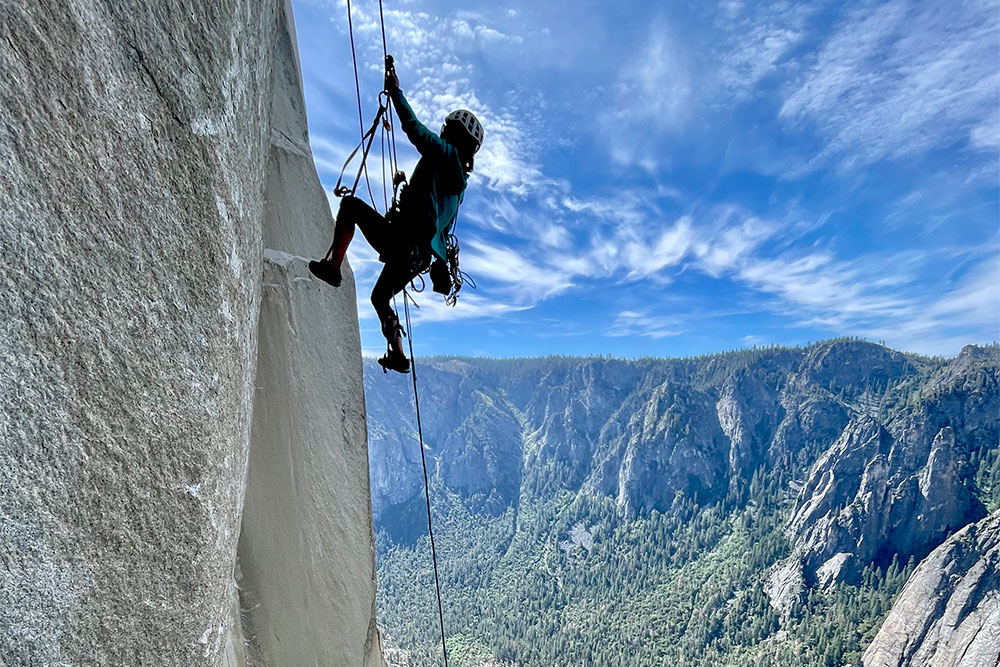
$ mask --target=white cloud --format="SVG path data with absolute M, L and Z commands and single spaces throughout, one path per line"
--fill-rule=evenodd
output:
M 761 82 L 787 65 L 789 53 L 806 39 L 806 21 L 817 9 L 809 4 L 721 2 L 718 7 L 702 4 L 704 16 L 714 18 L 703 23 L 694 21 L 686 7 L 695 5 L 660 6 L 660 15 L 650 18 L 647 34 L 620 63 L 612 98 L 598 108 L 601 119 L 599 126 L 612 161 L 623 167 L 638 168 L 652 174 L 677 158 L 668 147 L 690 131 L 727 131 L 728 117 L 743 103 L 757 96 Z M 744 123 L 738 119 L 736 130 L 745 133 Z
M 1000 117 L 996 117 L 985 121 L 981 124 L 974 127 L 970 132 L 970 143 L 974 148 L 986 150 L 996 153 L 1000 150 Z
M 659 339 L 682 335 L 686 330 L 679 319 L 666 316 L 654 315 L 649 311 L 622 310 L 617 314 L 615 320 L 606 332 L 608 337 L 622 337 L 637 336 L 655 339 Z
M 693 238 L 691 219 L 683 216 L 675 224 L 652 237 L 632 228 L 625 228 L 626 236 L 633 237 L 620 246 L 621 265 L 627 270 L 627 277 L 631 279 L 650 277 L 667 267 L 677 265 L 691 249 Z
M 467 319 L 485 320 L 491 318 L 500 318 L 516 312 L 526 310 L 528 306 L 513 304 L 487 298 L 468 289 L 463 289 L 459 296 L 455 307 L 449 307 L 443 301 L 441 295 L 428 291 L 416 297 L 420 306 L 416 309 L 411 309 L 411 317 L 415 323 L 449 322 Z
M 768 343 L 768 339 L 763 336 L 755 334 L 749 334 L 742 337 L 741 340 L 744 346 L 753 347 L 763 346 Z
M 819 7 L 808 4 L 792 4 L 784 2 L 764 2 L 747 7 L 742 3 L 723 3 L 722 10 L 717 14 L 716 25 L 721 33 L 715 50 L 719 68 L 719 82 L 729 104 L 741 101 L 753 95 L 757 86 L 764 78 L 778 70 L 789 51 L 801 44 L 806 37 L 806 22 Z
M 878 257 L 870 256 L 851 261 L 839 261 L 824 252 L 768 258 L 749 257 L 743 261 L 734 276 L 760 291 L 779 296 L 785 304 L 786 314 L 805 326 L 825 327 L 840 334 L 859 335 L 884 340 L 896 347 L 929 354 L 954 354 L 960 345 L 975 340 L 996 340 L 1000 334 L 1000 266 L 996 258 L 979 262 L 957 284 L 929 289 L 906 289 L 915 287 L 913 269 L 928 259 L 919 255 L 900 253 Z
M 777 224 L 751 216 L 735 223 L 727 220 L 727 224 L 711 239 L 699 241 L 695 246 L 695 252 L 699 260 L 699 268 L 712 277 L 718 277 L 724 272 L 734 267 L 740 259 L 757 246 L 772 236 L 779 228 Z M 724 209 L 724 218 L 739 217 L 739 213 L 733 208 Z
M 836 158 L 841 168 L 864 166 L 886 158 L 901 158 L 949 144 L 967 135 L 995 113 L 1000 82 L 997 41 L 998 13 L 994 3 L 973 0 L 942 4 L 915 5 L 901 0 L 851 12 L 821 49 L 803 81 L 790 90 L 779 115 L 790 121 L 813 124 L 826 140 L 826 146 L 811 164 L 813 168 Z
M 551 265 L 537 264 L 531 261 L 523 254 L 511 248 L 497 245 L 490 245 L 474 239 L 467 242 L 461 257 L 461 268 L 475 277 L 486 278 L 502 284 L 517 285 L 518 301 L 534 304 L 539 301 L 564 292 L 573 286 L 572 272 L 561 271 Z
M 467 13 L 459 18 L 402 9 L 388 9 L 384 15 L 387 41 L 390 51 L 397 55 L 396 66 L 405 95 L 419 118 L 430 129 L 437 130 L 447 114 L 457 108 L 468 108 L 478 116 L 486 130 L 484 143 L 476 157 L 476 173 L 484 177 L 490 189 L 522 196 L 547 182 L 534 157 L 534 142 L 525 115 L 512 108 L 495 109 L 486 103 L 478 93 L 475 82 L 484 79 L 476 64 L 484 51 L 506 46 L 516 48 L 523 40 L 522 36 L 508 34 L 486 22 L 484 17 Z M 370 78 L 380 87 L 382 42 L 377 10 L 354 3 L 355 37 L 361 62 L 369 62 Z
M 639 53 L 622 71 L 616 90 L 619 104 L 613 114 L 616 121 L 626 120 L 636 123 L 650 123 L 659 128 L 680 126 L 687 118 L 690 108 L 689 102 L 692 95 L 692 77 L 684 48 L 674 36 L 671 27 L 661 22 L 651 27 L 648 40 Z
M 792 254 L 770 259 L 747 258 L 737 270 L 737 277 L 760 290 L 780 296 L 806 317 L 818 314 L 846 324 L 849 317 L 872 316 L 899 316 L 905 312 L 908 303 L 901 298 L 870 289 L 874 272 L 866 269 L 874 268 L 870 259 L 856 263 L 836 261 L 830 254 L 812 253 L 799 256 Z

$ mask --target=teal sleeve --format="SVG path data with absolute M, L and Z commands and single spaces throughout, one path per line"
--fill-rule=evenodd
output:
M 409 140 L 416 148 L 421 155 L 425 155 L 429 153 L 441 154 L 447 152 L 447 147 L 444 141 L 435 133 L 431 131 L 419 121 L 400 90 L 398 88 L 390 93 L 390 97 L 396 110 L 401 128 Z

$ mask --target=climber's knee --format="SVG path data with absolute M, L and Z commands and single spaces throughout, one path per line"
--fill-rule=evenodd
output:
M 341 199 L 340 204 L 336 218 L 336 224 L 340 226 L 344 225 L 353 227 L 356 221 L 359 212 L 364 203 L 358 198 L 352 195 L 347 195 Z

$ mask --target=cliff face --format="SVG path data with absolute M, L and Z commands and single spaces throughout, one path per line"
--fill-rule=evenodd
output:
M 1000 662 L 1000 510 L 976 524 L 972 524 L 955 534 L 923 560 L 910 577 L 863 659 L 865 667 L 901 667 L 931 665 L 938 667 L 996 667 Z
M 888 418 L 878 419 L 872 406 L 866 407 L 864 397 L 845 395 L 847 405 L 855 414 L 838 439 L 818 459 L 799 494 L 787 530 L 795 545 L 795 557 L 802 560 L 807 575 L 823 585 L 858 577 L 864 563 L 885 561 L 890 553 L 923 558 L 949 534 L 986 514 L 970 483 L 969 461 L 972 453 L 996 446 L 1000 408 L 1000 360 L 970 346 L 955 359 L 910 392 L 907 406 L 888 412 Z
M 309 155 L 289 7 L 275 1 L 224 0 L 199 6 L 172 0 L 156 2 L 43 1 L 0 5 L 0 224 L 0 358 L 0 664 L 159 665 L 326 664 L 367 665 L 378 659 L 360 357 L 352 288 L 321 292 L 305 281 L 303 263 L 290 255 L 318 252 L 330 225 L 329 210 Z M 245 596 L 255 599 L 243 637 L 234 571 L 238 540 Z M 278 635 L 302 640 L 296 654 L 281 653 L 273 638 Z

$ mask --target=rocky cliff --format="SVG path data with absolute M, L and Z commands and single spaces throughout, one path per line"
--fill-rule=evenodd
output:
M 277 1 L 228 0 L 204 4 L 45 0 L 0 4 L 0 256 L 0 314 L 0 562 L 0 665 L 373 665 L 381 662 L 374 620 L 374 580 L 360 355 L 353 289 L 323 290 L 308 280 L 302 257 L 322 249 L 332 220 L 310 157 L 290 6 Z
M 971 483 L 969 465 L 973 452 L 996 448 L 1000 415 L 1000 360 L 970 345 L 954 360 L 920 383 L 903 382 L 902 405 L 876 407 L 856 390 L 841 399 L 852 418 L 839 436 L 813 465 L 796 501 L 787 531 L 795 544 L 795 558 L 802 561 L 807 578 L 826 586 L 842 580 L 856 579 L 867 562 L 885 563 L 894 554 L 921 559 L 950 533 L 986 515 Z M 902 379 L 898 369 L 886 379 Z
M 995 667 L 1000 664 L 1000 510 L 978 523 L 967 526 L 934 550 L 913 572 L 862 660 L 865 667 L 902 667 L 932 665 L 936 667 Z

